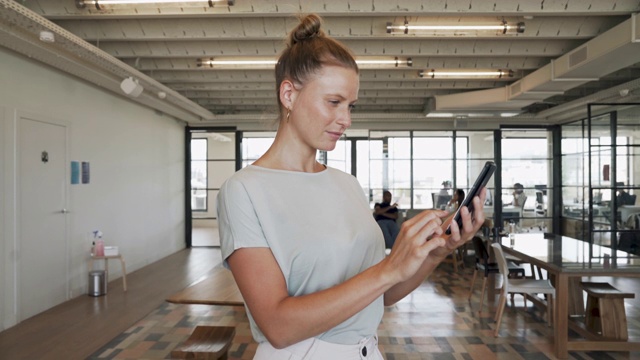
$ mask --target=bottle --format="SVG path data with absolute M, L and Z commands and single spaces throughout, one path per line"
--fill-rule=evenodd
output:
M 100 257 L 104 256 L 104 242 L 102 239 L 102 232 L 98 230 L 97 230 L 93 232 L 94 236 L 94 250 L 93 252 L 94 256 Z
M 510 246 L 513 247 L 515 243 L 515 223 L 512 221 L 510 221 L 509 226 L 509 230 Z
M 92 257 L 95 256 L 95 241 L 93 241 L 92 244 L 90 252 L 90 254 Z
M 103 238 L 98 238 L 98 240 L 96 242 L 95 251 L 95 255 L 99 257 L 105 256 L 104 255 L 104 241 L 101 239 Z

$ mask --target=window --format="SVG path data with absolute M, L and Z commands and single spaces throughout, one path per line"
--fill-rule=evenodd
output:
M 327 163 L 326 165 L 343 171 L 347 173 L 351 173 L 351 150 L 352 142 L 349 140 L 344 140 L 340 139 L 336 144 L 335 149 L 326 153 L 327 157 Z
M 548 190 L 552 187 L 552 148 L 551 133 L 545 129 L 512 129 L 502 131 L 501 149 L 502 157 L 502 171 L 500 175 L 502 183 L 501 201 L 503 205 L 502 210 L 502 221 L 514 222 L 519 232 L 548 231 L 551 227 L 552 216 L 551 209 L 552 192 Z M 521 184 L 524 196 L 516 191 L 516 184 Z
M 242 166 L 243 168 L 253 163 L 265 153 L 273 143 L 275 136 L 275 132 L 259 132 L 255 133 L 244 133 L 242 143 Z
M 207 155 L 208 143 L 206 138 L 197 138 L 191 140 L 191 207 L 192 211 L 207 211 Z

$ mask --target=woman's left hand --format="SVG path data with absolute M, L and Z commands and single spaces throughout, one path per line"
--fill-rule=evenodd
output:
M 474 197 L 472 201 L 474 210 L 473 214 L 470 213 L 467 207 L 462 207 L 460 210 L 462 221 L 462 227 L 461 229 L 456 222 L 452 221 L 454 216 L 450 216 L 442 225 L 442 229 L 445 230 L 450 227 L 451 235 L 443 234 L 439 236 L 445 239 L 445 245 L 431 252 L 429 256 L 445 257 L 452 251 L 471 239 L 479 230 L 483 224 L 485 219 L 483 209 L 483 205 L 486 198 L 486 190 L 484 187 L 478 196 Z

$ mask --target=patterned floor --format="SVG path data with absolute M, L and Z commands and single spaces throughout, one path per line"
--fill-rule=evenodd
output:
M 378 332 L 380 347 L 387 360 L 432 359 L 442 360 L 449 359 L 510 359 L 556 359 L 552 354 L 552 331 L 537 309 L 532 308 L 529 301 L 527 310 L 523 309 L 523 302 L 516 297 L 516 309 L 510 307 L 505 311 L 500 338 L 494 338 L 493 303 L 489 311 L 478 313 L 479 297 L 479 283 L 470 303 L 467 299 L 472 270 L 469 266 L 454 275 L 450 265 L 443 264 L 437 271 L 409 296 L 394 306 L 387 308 Z M 166 303 L 93 354 L 89 359 L 168 359 L 172 350 L 188 337 L 196 325 L 236 326 L 236 334 L 228 359 L 252 359 L 256 346 L 251 337 L 245 310 L 241 307 L 193 305 L 175 305 Z M 640 352 L 570 352 L 570 359 L 586 360 L 591 359 L 615 360 L 620 359 L 640 359 Z M 640 339 L 640 309 L 634 304 L 627 304 L 627 315 L 629 319 L 629 334 L 631 338 Z

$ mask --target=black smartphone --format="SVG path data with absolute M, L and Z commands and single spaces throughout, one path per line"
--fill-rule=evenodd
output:
M 481 189 L 486 186 L 486 185 L 496 169 L 496 164 L 491 161 L 487 161 L 472 187 L 470 189 L 459 207 L 454 214 L 452 221 L 456 221 L 459 227 L 462 228 L 462 221 L 461 217 L 460 210 L 465 205 L 472 214 L 473 210 L 473 205 L 472 201 L 475 196 L 478 196 Z M 444 234 L 450 235 L 451 233 L 449 225 Z

